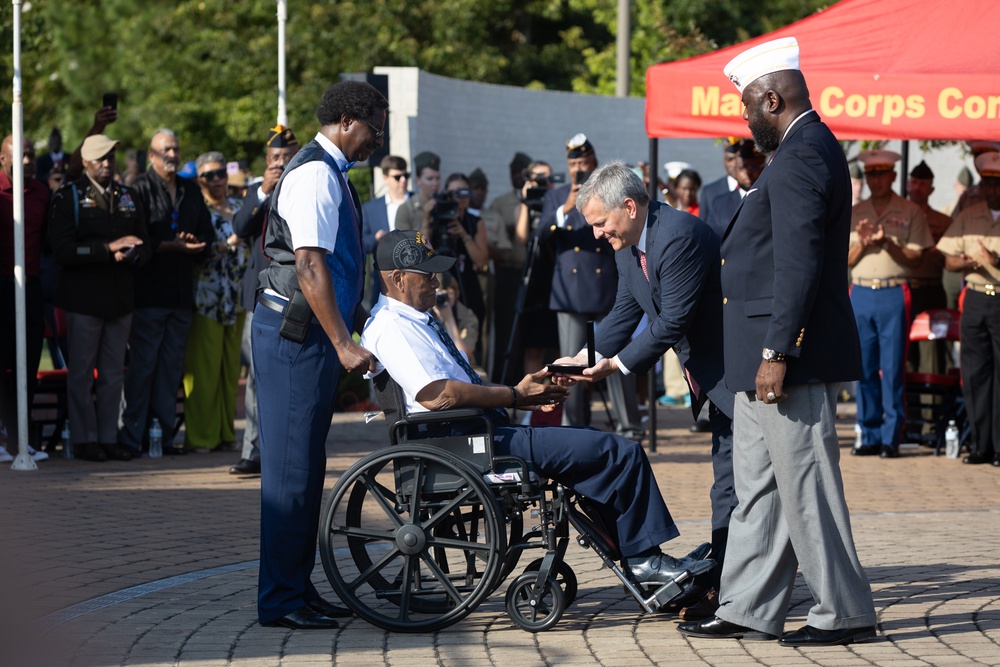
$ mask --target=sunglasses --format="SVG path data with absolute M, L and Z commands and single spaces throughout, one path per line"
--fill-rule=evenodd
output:
M 219 169 L 217 170 L 207 171 L 200 174 L 199 173 L 199 177 L 203 178 L 210 181 L 216 180 L 220 180 L 226 177 L 227 173 L 225 169 Z
M 398 182 L 399 181 L 410 178 L 411 174 L 409 172 L 405 172 L 405 173 L 398 174 L 390 176 L 390 177 Z

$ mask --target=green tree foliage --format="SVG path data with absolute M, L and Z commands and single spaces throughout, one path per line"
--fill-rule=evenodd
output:
M 119 92 L 119 121 L 106 131 L 127 146 L 144 147 L 155 129 L 169 126 L 178 133 L 186 160 L 206 150 L 222 150 L 229 159 L 260 160 L 267 128 L 274 124 L 277 104 L 277 33 L 275 0 L 25 0 L 22 11 L 22 52 L 25 129 L 30 139 L 43 140 L 53 125 L 62 128 L 68 149 L 74 147 L 90 126 L 104 91 Z M 315 130 L 314 108 L 321 92 L 344 72 L 370 71 L 377 66 L 409 66 L 450 77 L 501 84 L 610 94 L 614 90 L 617 0 L 288 0 L 287 53 L 288 122 L 305 138 Z M 632 95 L 643 95 L 645 71 L 651 64 L 696 55 L 801 18 L 827 3 L 816 0 L 771 0 L 764 3 L 745 0 L 632 0 Z M 12 70 L 12 9 L 4 7 L 0 57 L 9 83 Z M 0 119 L 9 128 L 9 106 Z

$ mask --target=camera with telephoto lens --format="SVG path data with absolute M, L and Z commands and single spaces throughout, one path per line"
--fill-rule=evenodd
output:
M 448 305 L 450 300 L 448 292 L 443 290 L 437 290 L 436 293 L 436 300 L 435 305 L 438 307 L 442 307 Z

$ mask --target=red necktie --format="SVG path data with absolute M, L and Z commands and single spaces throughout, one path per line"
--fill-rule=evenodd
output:
M 648 283 L 649 279 L 648 272 L 647 268 L 646 255 L 644 251 L 638 251 L 639 261 L 642 269 Z

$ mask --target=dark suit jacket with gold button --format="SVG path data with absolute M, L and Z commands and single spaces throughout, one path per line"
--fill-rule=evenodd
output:
M 564 204 L 572 186 L 566 185 L 550 190 L 544 195 L 542 217 L 537 228 L 540 242 L 552 244 L 555 254 L 555 268 L 553 276 L 549 308 L 557 312 L 569 312 L 600 317 L 607 313 L 614 303 L 618 280 L 613 249 L 605 239 L 596 239 L 591 228 L 581 213 L 575 208 L 567 213 L 565 226 L 559 228 L 556 221 L 556 211 Z
M 851 381 L 860 377 L 860 345 L 848 291 L 847 253 L 851 221 L 851 184 L 844 152 L 832 133 L 813 111 L 795 123 L 756 182 L 745 197 L 728 228 L 722 244 L 722 274 L 726 384 L 732 391 L 753 391 L 764 347 L 787 354 L 786 385 Z

